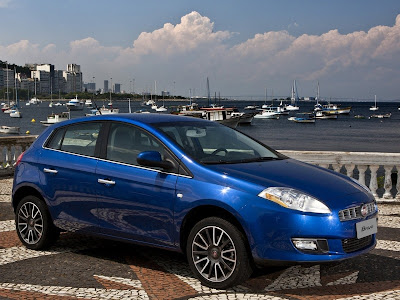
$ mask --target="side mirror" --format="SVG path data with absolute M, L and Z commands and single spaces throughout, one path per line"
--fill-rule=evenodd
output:
M 140 165 L 148 167 L 156 167 L 161 168 L 166 170 L 170 170 L 174 168 L 174 166 L 172 162 L 163 160 L 160 153 L 156 151 L 146 151 L 139 153 L 137 157 L 137 161 Z

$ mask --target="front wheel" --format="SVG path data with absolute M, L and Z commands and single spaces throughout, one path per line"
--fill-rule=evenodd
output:
M 21 241 L 27 248 L 35 250 L 45 249 L 55 242 L 59 235 L 59 231 L 53 224 L 45 203 L 35 196 L 25 196 L 20 202 L 17 207 L 15 220 L 17 233 Z
M 190 267 L 193 272 L 200 281 L 205 285 L 212 288 L 221 289 L 225 289 L 238 284 L 246 280 L 252 274 L 252 269 L 248 253 L 244 236 L 234 225 L 222 219 L 215 217 L 209 217 L 197 223 L 190 232 L 186 249 Z

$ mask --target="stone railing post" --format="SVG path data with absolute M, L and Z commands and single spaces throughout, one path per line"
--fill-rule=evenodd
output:
M 357 168 L 359 172 L 359 178 L 358 180 L 361 184 L 366 185 L 365 176 L 365 172 L 367 171 L 368 167 L 367 165 L 359 165 L 361 166 L 357 166 Z
M 384 186 L 385 191 L 383 195 L 384 200 L 385 199 L 389 199 L 392 198 L 391 192 L 390 191 L 392 187 L 392 182 L 391 175 L 393 167 L 394 166 L 386 166 L 384 167 L 385 171 L 385 175 Z
M 377 176 L 377 172 L 379 168 L 379 166 L 377 165 L 371 165 L 369 166 L 371 173 L 371 178 L 369 187 L 371 191 L 374 196 L 374 197 L 378 197 L 377 191 L 378 187 Z

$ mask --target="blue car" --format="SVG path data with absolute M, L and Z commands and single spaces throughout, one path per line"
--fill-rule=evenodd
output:
M 72 231 L 183 252 L 195 276 L 206 286 L 222 289 L 239 284 L 250 276 L 254 267 L 273 263 L 326 262 L 348 259 L 370 251 L 376 244 L 377 220 L 377 205 L 370 191 L 351 178 L 335 172 L 288 158 L 256 140 L 233 129 L 210 121 L 189 117 L 154 114 L 116 114 L 73 119 L 56 124 L 46 129 L 18 159 L 14 179 L 12 203 L 16 216 L 16 229 L 21 242 L 29 249 L 45 249 L 55 242 L 61 231 Z

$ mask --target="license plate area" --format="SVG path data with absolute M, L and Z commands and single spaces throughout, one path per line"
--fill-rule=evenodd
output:
M 377 220 L 376 218 L 372 218 L 372 219 L 367 220 L 356 223 L 357 237 L 359 239 L 377 233 Z

